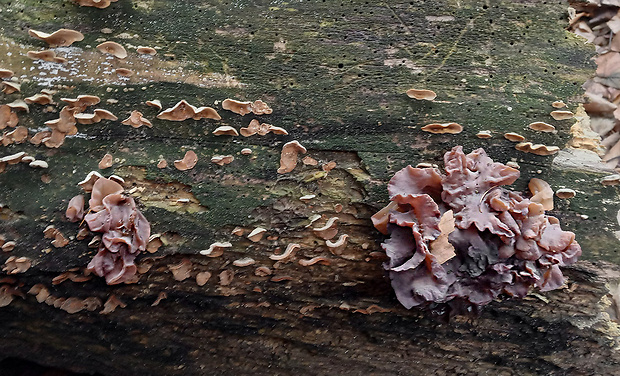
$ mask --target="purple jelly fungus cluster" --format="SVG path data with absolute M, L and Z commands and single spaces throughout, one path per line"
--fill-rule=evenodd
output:
M 101 239 L 97 253 L 88 265 L 87 269 L 101 277 L 105 277 L 106 283 L 111 285 L 134 281 L 137 270 L 134 260 L 138 254 L 146 249 L 150 235 L 150 224 L 141 212 L 137 209 L 134 199 L 124 194 L 123 186 L 112 180 L 99 177 L 93 185 L 89 205 L 88 215 L 83 216 L 83 209 L 84 201 L 83 196 L 76 196 L 70 201 L 66 216 L 72 221 L 84 219 L 91 231 L 101 233 Z
M 382 245 L 389 260 L 385 265 L 398 300 L 408 309 L 417 306 L 427 306 L 433 303 L 447 303 L 451 306 L 470 310 L 487 304 L 501 294 L 522 299 L 533 285 L 544 292 L 561 287 L 566 282 L 559 267 L 574 263 L 582 253 L 573 233 L 561 229 L 558 219 L 545 214 L 543 204 L 534 197 L 528 199 L 519 194 L 500 187 L 514 183 L 520 175 L 519 171 L 490 159 L 482 148 L 465 155 L 460 145 L 444 154 L 445 174 L 434 168 L 415 168 L 408 166 L 396 173 L 387 186 L 391 203 L 371 218 L 377 230 L 389 236 Z

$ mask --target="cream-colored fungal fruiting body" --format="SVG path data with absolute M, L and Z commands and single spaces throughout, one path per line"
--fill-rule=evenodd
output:
M 178 170 L 183 171 L 191 169 L 196 165 L 198 158 L 195 152 L 191 150 L 190 150 L 185 153 L 183 160 L 176 160 L 174 161 L 174 165 Z
M 234 160 L 234 156 L 230 155 L 216 155 L 211 158 L 211 162 L 216 164 L 222 166 L 232 163 Z
M 435 134 L 457 134 L 462 132 L 463 128 L 460 124 L 454 123 L 434 123 L 426 125 L 421 128 L 423 131 Z
M 118 43 L 110 41 L 106 41 L 96 46 L 99 51 L 112 55 L 120 59 L 124 59 L 128 56 L 127 52 L 123 46 Z
M 338 231 L 337 227 L 337 223 L 339 219 L 338 217 L 333 217 L 328 220 L 324 226 L 316 228 L 313 228 L 313 232 L 318 236 L 325 240 L 329 240 L 336 236 Z
M 148 119 L 144 118 L 142 113 L 136 110 L 134 110 L 127 119 L 123 120 L 120 124 L 128 125 L 132 126 L 134 128 L 138 128 L 144 125 L 150 128 L 152 128 L 152 124 Z
M 283 146 L 281 153 L 280 166 L 277 172 L 281 174 L 287 173 L 293 171 L 297 164 L 297 159 L 298 153 L 304 154 L 307 152 L 306 148 L 301 145 L 298 141 L 290 141 Z
M 559 152 L 560 148 L 556 146 L 548 146 L 541 144 L 533 144 L 530 142 L 522 142 L 514 146 L 516 149 L 523 152 L 544 156 L 552 155 Z
M 561 110 L 555 110 L 557 111 L 553 111 L 549 114 L 556 120 L 566 120 L 571 119 L 575 116 L 574 115 L 571 111 Z
M 50 34 L 32 29 L 28 31 L 30 36 L 40 39 L 44 41 L 51 47 L 66 47 L 77 41 L 81 41 L 84 39 L 84 35 L 78 31 L 67 29 L 60 29 Z
M 426 100 L 431 101 L 435 99 L 437 94 L 433 91 L 425 89 L 410 89 L 405 93 L 411 98 L 412 98 L 420 100 Z
M 272 109 L 264 102 L 260 100 L 257 100 L 253 102 L 247 101 L 248 102 L 239 101 L 228 98 L 222 102 L 222 108 L 233 112 L 239 114 L 243 116 L 250 113 L 253 113 L 257 115 L 268 114 L 272 114 Z
M 195 120 L 199 120 L 204 118 L 207 119 L 221 120 L 221 118 L 215 109 L 208 107 L 202 107 L 196 108 L 184 100 L 181 100 L 172 107 L 165 110 L 158 114 L 157 117 L 159 119 L 173 121 L 183 121 L 191 118 Z
M 211 244 L 208 249 L 200 251 L 200 254 L 203 255 L 210 257 L 218 257 L 222 255 L 225 249 L 231 248 L 232 246 L 233 245 L 229 242 L 216 242 L 212 244 Z
M 238 136 L 239 134 L 236 129 L 230 126 L 221 126 L 217 128 L 211 133 L 218 136 L 223 135 Z
M 544 132 L 549 132 L 551 133 L 556 131 L 556 127 L 552 125 L 544 122 L 534 122 L 530 124 L 527 126 L 531 129 Z
M 50 62 L 59 63 L 65 63 L 67 60 L 64 58 L 56 56 L 56 55 L 55 51 L 51 50 L 45 50 L 41 51 L 28 51 L 26 56 L 34 60 L 42 60 Z
M 504 138 L 510 141 L 515 142 L 520 142 L 525 141 L 525 137 L 517 133 L 511 132 L 509 132 L 504 134 Z

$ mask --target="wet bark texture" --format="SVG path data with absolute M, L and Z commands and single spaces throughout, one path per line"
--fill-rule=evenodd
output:
M 80 7 L 68 1 L 0 0 L 0 67 L 15 71 L 22 85 L 21 93 L 0 96 L 1 104 L 32 95 L 50 85 L 58 91 L 54 100 L 85 94 L 99 95 L 102 107 L 123 119 L 137 109 L 153 122 L 153 128 L 133 128 L 109 121 L 78 126 L 80 133 L 55 150 L 24 143 L 2 147 L 2 155 L 23 151 L 49 162 L 48 170 L 32 169 L 25 164 L 11 165 L 0 176 L 0 234 L 16 243 L 15 249 L 0 256 L 2 264 L 11 256 L 26 257 L 33 263 L 29 270 L 1 281 L 18 296 L 0 311 L 0 357 L 18 357 L 79 372 L 98 372 L 104 375 L 300 374 L 375 375 L 416 374 L 586 374 L 613 375 L 619 365 L 616 293 L 618 289 L 617 187 L 600 185 L 601 172 L 573 157 L 574 166 L 518 151 L 502 135 L 506 132 L 519 132 L 532 142 L 563 147 L 570 139 L 573 120 L 554 121 L 549 115 L 552 101 L 563 100 L 575 111 L 582 93 L 581 85 L 594 72 L 592 48 L 566 30 L 568 4 L 558 1 L 481 2 L 472 0 L 363 2 L 359 1 L 118 1 L 106 9 Z M 523 190 L 531 177 L 544 178 L 554 189 L 565 187 L 578 191 L 574 200 L 556 200 L 555 214 L 567 230 L 575 231 L 584 250 L 582 261 L 566 272 L 570 281 L 564 290 L 532 295 L 523 301 L 497 300 L 484 309 L 480 317 L 444 322 L 428 313 L 401 308 L 381 267 L 381 235 L 371 227 L 370 215 L 387 203 L 386 183 L 394 173 L 408 164 L 441 163 L 442 154 L 457 144 L 468 152 L 481 146 L 498 162 L 517 161 L 523 174 L 514 189 Z M 107 152 L 112 154 L 116 163 L 100 173 L 120 175 L 164 244 L 157 252 L 139 256 L 140 276 L 137 284 L 107 286 L 101 278 L 52 284 L 52 279 L 69 270 L 79 276 L 96 251 L 87 245 L 91 237 L 56 249 L 42 233 L 51 223 L 67 237 L 74 237 L 79 227 L 63 218 L 68 199 L 81 192 L 77 185 Z M 27 36 L 30 28 L 50 32 L 64 26 L 84 32 L 86 40 L 56 51 L 70 61 L 62 67 L 25 58 L 26 51 L 43 49 L 44 43 Z M 102 303 L 114 295 L 127 305 L 108 314 L 84 310 L 73 314 L 38 301 L 26 291 L 40 283 L 57 299 L 97 297 Z M 194 105 L 216 107 L 223 119 L 174 123 L 156 119 L 157 111 L 143 102 L 159 98 L 166 109 L 183 98 Z M 319 163 L 316 167 L 300 163 L 291 174 L 277 174 L 282 144 L 297 139 Z M 219 124 L 245 128 L 252 118 L 287 129 L 290 134 L 244 137 L 216 136 L 211 133 Z M 243 100 L 264 99 L 274 110 L 272 115 L 242 116 L 221 109 L 218 101 L 231 97 Z M 339 235 L 349 235 L 347 249 L 335 256 L 312 230 L 337 215 Z M 33 132 L 58 114 L 33 104 L 28 114 L 20 113 L 20 122 Z M 93 47 L 107 39 L 125 44 L 130 56 L 124 60 L 106 58 Z M 188 171 L 155 167 L 162 157 L 171 165 L 191 148 L 200 157 L 196 167 Z M 424 124 L 456 122 L 465 127 L 459 135 L 432 135 L 419 130 Z M 220 258 L 208 258 L 198 253 L 219 240 L 233 243 Z M 436 101 L 416 101 L 403 94 L 412 87 L 437 91 Z M 237 226 L 248 232 L 259 226 L 268 231 L 257 243 L 230 233 Z M 556 134 L 541 134 L 526 128 L 533 121 L 545 121 L 558 127 Z M 302 246 L 291 259 L 276 261 L 268 257 L 282 252 L 292 242 Z M 213 155 L 235 155 L 233 163 L 221 167 L 209 161 Z M 158 47 L 158 54 L 151 58 L 136 55 L 135 46 Z M 120 79 L 111 71 L 119 66 L 135 71 L 130 79 Z M 315 256 L 325 256 L 330 264 L 299 265 Z M 234 266 L 233 261 L 250 256 L 256 263 L 247 267 Z M 204 286 L 197 286 L 196 275 L 208 271 L 212 276 Z M 175 264 L 187 269 L 188 278 L 174 277 Z M 494 137 L 484 141 L 474 135 L 483 130 L 492 130 Z M 272 275 L 255 275 L 258 266 L 270 267 Z M 337 166 L 328 172 L 321 166 L 333 160 Z M 253 150 L 251 157 L 239 154 L 245 146 Z M 298 198 L 312 194 L 317 196 L 306 203 Z

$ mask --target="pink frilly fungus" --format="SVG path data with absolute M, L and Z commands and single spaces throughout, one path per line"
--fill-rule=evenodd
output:
M 460 145 L 444 155 L 445 174 L 434 168 L 415 168 L 408 166 L 396 173 L 388 185 L 391 203 L 372 217 L 375 227 L 390 237 L 381 244 L 390 260 L 385 264 L 398 300 L 408 309 L 417 306 L 426 306 L 432 303 L 446 303 L 457 311 L 473 309 L 487 304 L 501 294 L 522 299 L 533 285 L 543 292 L 559 288 L 566 282 L 559 267 L 574 263 L 582 252 L 572 232 L 562 230 L 557 218 L 546 215 L 542 205 L 500 186 L 513 183 L 519 176 L 519 171 L 490 159 L 482 148 L 465 155 Z M 451 210 L 454 216 L 454 228 L 449 230 L 448 241 L 454 248 L 454 254 L 444 258 L 445 251 L 430 244 L 442 235 L 440 220 L 443 214 Z
M 88 265 L 88 269 L 101 277 L 105 277 L 107 285 L 117 284 L 132 281 L 135 277 L 137 270 L 134 260 L 138 254 L 146 249 L 150 235 L 150 224 L 141 212 L 137 209 L 134 199 L 124 194 L 122 186 L 116 182 L 105 178 L 100 178 L 94 183 L 89 204 L 89 212 L 83 217 L 92 232 L 102 232 L 98 252 Z

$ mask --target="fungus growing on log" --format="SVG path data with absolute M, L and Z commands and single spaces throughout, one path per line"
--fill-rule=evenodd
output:
M 83 195 L 75 195 L 69 202 L 68 207 L 65 214 L 68 220 L 72 222 L 77 222 L 82 220 L 84 216 L 84 211 L 85 199 Z
M 198 158 L 195 152 L 191 150 L 190 150 L 185 153 L 183 160 L 176 160 L 174 161 L 174 165 L 178 170 L 183 171 L 191 169 L 196 165 Z
M 101 9 L 107 8 L 112 2 L 115 2 L 119 0 L 73 0 L 75 3 L 81 6 L 89 7 L 93 7 Z
M 134 73 L 132 70 L 125 68 L 117 68 L 115 71 L 115 72 L 118 76 L 127 77 L 131 77 Z
M 14 72 L 10 70 L 6 69 L 1 69 L 0 67 L 0 79 L 6 79 L 11 78 L 14 74 Z
M 571 111 L 561 110 L 555 110 L 557 111 L 553 111 L 549 114 L 556 120 L 564 120 L 571 119 L 575 116 L 574 115 Z
M 139 46 L 136 50 L 137 53 L 142 54 L 150 55 L 152 56 L 157 54 L 157 52 L 154 48 L 145 46 Z
M 27 32 L 31 36 L 40 39 L 44 41 L 51 47 L 66 47 L 77 41 L 81 41 L 84 39 L 84 35 L 78 31 L 67 29 L 60 29 L 50 34 L 32 29 Z
M 216 164 L 222 166 L 229 164 L 234 160 L 234 156 L 230 155 L 216 155 L 211 158 L 211 162 Z
M 120 59 L 124 59 L 128 56 L 127 52 L 123 46 L 118 43 L 110 41 L 106 41 L 96 46 L 98 50 L 104 53 L 110 54 Z
M 7 81 L 3 81 L 0 83 L 3 88 L 2 87 L 2 92 L 6 94 L 12 94 L 16 92 L 21 92 L 21 84 L 17 83 L 18 82 Z
M 102 157 L 102 158 L 98 164 L 98 168 L 101 169 L 106 169 L 112 166 L 113 164 L 113 157 L 111 154 L 107 153 Z
M 544 132 L 555 132 L 556 130 L 555 126 L 552 125 L 544 122 L 534 122 L 530 124 L 527 126 L 531 129 Z
M 163 111 L 157 115 L 158 119 L 174 121 L 183 121 L 190 118 L 197 120 L 204 118 L 220 120 L 221 118 L 215 109 L 208 107 L 203 107 L 197 108 L 190 104 L 184 100 L 181 100 L 174 106 Z
M 541 144 L 533 144 L 530 142 L 522 142 L 514 146 L 516 149 L 523 152 L 528 153 L 544 156 L 552 155 L 558 152 L 560 148 L 556 146 L 549 146 Z
M 160 100 L 150 100 L 145 102 L 145 104 L 148 106 L 156 108 L 159 110 L 163 109 L 162 108 L 162 105 Z
M 239 134 L 235 128 L 230 126 L 221 126 L 217 128 L 212 132 L 212 133 L 217 136 L 223 135 L 238 136 Z
M 532 178 L 528 184 L 528 188 L 533 196 L 529 199 L 533 202 L 536 202 L 542 205 L 544 210 L 553 210 L 553 195 L 554 193 L 550 185 L 545 181 L 541 179 L 536 178 Z
M 479 132 L 475 135 L 479 138 L 483 139 L 487 139 L 492 137 L 492 135 L 491 131 L 485 130 Z
M 30 104 L 36 103 L 37 104 L 46 105 L 51 104 L 53 103 L 53 99 L 51 95 L 47 94 L 39 93 L 41 94 L 36 94 L 30 97 L 24 98 L 25 103 Z
M 414 168 L 409 166 L 396 173 L 387 186 L 391 203 L 373 218 L 376 227 L 391 236 L 382 244 L 389 260 L 385 265 L 398 300 L 407 308 L 445 302 L 457 312 L 486 305 L 501 294 L 513 297 L 524 297 L 532 285 L 546 292 L 560 287 L 566 282 L 559 267 L 574 263 L 581 254 L 581 249 L 572 232 L 562 231 L 558 220 L 545 214 L 543 205 L 501 187 L 513 183 L 519 176 L 519 171 L 491 160 L 481 148 L 465 155 L 460 145 L 444 155 L 445 174 L 434 168 Z M 454 257 L 448 257 L 437 254 L 433 243 L 446 233 L 448 242 L 454 247 Z M 442 215 L 450 210 L 454 213 L 454 226 L 439 225 Z
M 297 141 L 291 141 L 283 145 L 281 153 L 280 166 L 277 172 L 281 174 L 291 172 L 296 167 L 297 163 L 297 157 L 298 153 L 305 154 L 307 150 Z
M 434 124 L 429 124 L 422 127 L 421 130 L 431 133 L 436 134 L 457 134 L 462 132 L 463 128 L 460 124 L 454 123 L 445 123 L 441 124 L 437 123 L 432 123 Z
M 426 100 L 431 101 L 435 99 L 437 94 L 433 91 L 424 89 L 410 89 L 405 93 L 411 98 L 417 99 L 420 100 Z
M 136 110 L 134 110 L 127 119 L 123 120 L 120 124 L 126 125 L 130 125 L 134 128 L 138 128 L 144 125 L 145 125 L 150 128 L 152 128 L 152 124 L 148 119 L 144 118 L 142 113 Z
M 207 250 L 204 250 L 200 251 L 200 254 L 203 255 L 210 257 L 218 257 L 222 255 L 224 251 L 224 249 L 231 248 L 232 246 L 233 245 L 229 242 L 214 242 L 216 243 L 211 244 Z
M 91 231 L 102 233 L 97 253 L 86 268 L 101 277 L 105 277 L 107 284 L 117 284 L 132 281 L 136 275 L 137 269 L 133 259 L 141 252 L 145 250 L 150 236 L 150 224 L 137 208 L 133 199 L 123 194 L 123 189 L 121 185 L 111 180 L 102 177 L 97 179 L 92 187 L 91 197 L 89 201 L 89 212 L 84 218 Z
M 510 141 L 515 142 L 520 142 L 525 141 L 525 137 L 519 134 L 513 132 L 509 132 L 504 134 L 504 138 Z
M 257 100 L 253 102 L 248 101 L 244 102 L 231 99 L 227 98 L 222 103 L 222 108 L 233 112 L 239 114 L 243 116 L 250 113 L 253 113 L 257 115 L 268 114 L 272 114 L 272 109 L 264 102 L 260 100 Z
M 55 51 L 51 50 L 45 50 L 41 51 L 28 51 L 26 56 L 34 60 L 42 60 L 50 62 L 59 63 L 65 63 L 67 60 L 64 58 L 56 56 L 56 55 Z

